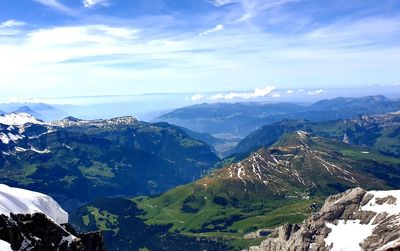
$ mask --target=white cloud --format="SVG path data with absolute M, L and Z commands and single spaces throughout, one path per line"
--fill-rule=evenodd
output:
M 57 0 L 35 0 L 35 1 L 40 3 L 44 5 L 59 11 L 64 13 L 66 14 L 70 14 L 70 15 L 74 14 L 74 11 L 70 8 L 62 4 Z
M 243 14 L 235 21 L 232 23 L 240 23 L 255 17 L 266 11 L 276 8 L 289 3 L 292 2 L 301 1 L 299 0 L 225 0 L 227 1 L 219 0 L 220 1 L 214 0 L 214 5 L 219 7 L 230 3 L 237 3 L 241 5 L 242 11 Z
M 205 31 L 199 34 L 199 36 L 204 36 L 220 31 L 224 30 L 224 26 L 222 24 L 218 24 L 218 25 L 211 29 Z
M 317 96 L 322 94 L 326 92 L 325 91 L 321 89 L 313 91 L 308 91 L 307 94 L 311 96 Z
M 214 95 L 209 98 L 211 100 L 223 100 L 242 99 L 250 99 L 254 98 L 263 97 L 270 95 L 271 95 L 275 94 L 273 93 L 276 88 L 272 86 L 266 86 L 268 87 L 260 88 L 255 88 L 254 92 L 248 93 L 250 92 L 245 92 L 241 93 L 237 92 L 233 92 L 226 94 L 221 93 Z
M 108 6 L 109 4 L 108 0 L 83 0 L 83 3 L 84 7 L 89 8 L 93 7 L 97 5 Z
M 288 94 L 292 94 L 296 91 L 292 90 L 287 90 L 286 93 Z
M 86 26 L 76 26 L 60 27 L 49 29 L 45 29 L 34 31 L 28 34 L 29 42 L 33 44 L 42 46 L 43 47 L 54 45 L 71 45 L 88 42 L 90 43 L 107 44 L 117 43 L 119 39 L 135 39 L 139 31 L 138 29 L 127 28 L 121 27 L 113 27 L 105 25 L 88 25 Z
M 247 20 L 251 18 L 252 18 L 253 14 L 251 13 L 246 13 L 242 15 L 239 19 L 234 22 L 235 23 L 239 23 Z
M 281 96 L 281 94 L 277 92 L 275 92 L 271 94 L 271 97 L 276 98 L 282 97 Z
M 192 96 L 191 99 L 193 101 L 197 101 L 201 100 L 205 98 L 205 95 L 201 94 L 196 94 Z
M 209 2 L 215 6 L 219 7 L 229 4 L 237 2 L 237 0 L 210 0 Z
M 0 29 L 13 28 L 23 26 L 27 24 L 24 22 L 12 19 L 10 20 L 8 20 L 4 22 L 0 23 Z

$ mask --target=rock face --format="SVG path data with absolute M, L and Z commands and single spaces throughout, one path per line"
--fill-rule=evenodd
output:
M 66 224 L 59 225 L 50 219 L 45 215 L 41 213 L 37 213 L 33 214 L 10 214 L 10 216 L 0 215 L 0 240 L 6 243 L 9 243 L 12 250 L 17 250 L 60 251 L 101 251 L 105 250 L 103 246 L 103 239 L 102 234 L 97 232 L 82 234 L 75 232 L 70 225 Z
M 337 195 L 330 196 L 326 201 L 320 212 L 316 213 L 306 220 L 301 225 L 297 224 L 288 224 L 279 228 L 279 234 L 277 238 L 269 238 L 262 242 L 260 246 L 256 247 L 251 247 L 249 251 L 257 251 L 316 250 L 320 251 L 327 250 L 400 250 L 400 191 L 396 190 L 392 191 L 366 191 L 360 188 L 356 188 Z

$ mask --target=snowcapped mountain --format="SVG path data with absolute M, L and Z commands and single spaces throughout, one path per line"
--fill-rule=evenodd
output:
M 27 113 L 11 113 L 9 114 L 1 115 L 0 118 L 0 124 L 15 126 L 21 126 L 27 124 L 44 124 L 44 122 L 38 119 Z
M 350 251 L 365 250 L 397 250 L 400 246 L 400 190 L 378 191 L 367 191 L 360 188 L 356 188 L 337 195 L 330 196 L 326 201 L 320 212 L 316 213 L 306 220 L 301 225 L 293 224 L 288 224 L 283 226 L 278 230 L 279 236 L 276 238 L 269 238 L 257 247 L 251 247 L 249 251 L 296 250 L 346 250 Z
M 0 214 L 10 215 L 10 213 L 17 214 L 25 214 L 42 213 L 46 215 L 53 220 L 59 224 L 68 223 L 68 213 L 63 210 L 58 203 L 48 196 L 44 194 L 30 191 L 28 190 L 10 187 L 4 184 L 0 184 Z
M 45 149 L 41 149 L 30 144 L 30 139 L 36 138 L 51 131 L 51 126 L 38 119 L 27 113 L 11 113 L 4 115 L 0 115 L 0 151 L 1 155 L 5 156 L 16 155 L 17 152 L 22 152 L 31 151 L 39 153 L 43 153 L 48 151 Z M 2 158 L 0 155 L 0 159 Z

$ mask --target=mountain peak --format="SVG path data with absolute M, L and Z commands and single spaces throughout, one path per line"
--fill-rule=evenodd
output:
M 308 143 L 313 140 L 312 134 L 308 132 L 300 130 L 284 134 L 274 145 L 273 143 L 273 147 L 300 147 L 300 146 L 307 147 Z

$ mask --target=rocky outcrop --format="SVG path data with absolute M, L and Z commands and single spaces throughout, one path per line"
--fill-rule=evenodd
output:
M 249 251 L 299 251 L 314 250 L 318 251 L 331 250 L 400 250 L 400 191 L 373 191 L 369 192 L 359 188 L 355 188 L 340 194 L 329 197 L 326 201 L 320 212 L 314 214 L 300 225 L 296 224 L 288 224 L 279 228 L 279 234 L 277 238 L 267 238 L 259 247 L 251 247 Z
M 20 214 L 0 215 L 0 239 L 10 244 L 12 250 L 26 250 L 49 251 L 104 251 L 103 240 L 102 233 L 96 232 L 81 234 L 77 233 L 70 225 L 66 224 L 59 225 L 42 213 L 36 213 L 34 214 Z

